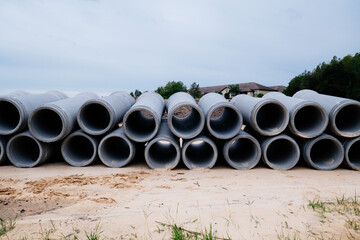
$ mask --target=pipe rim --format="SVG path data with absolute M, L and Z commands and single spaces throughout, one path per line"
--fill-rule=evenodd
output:
M 356 143 L 356 145 L 360 145 L 360 137 L 358 137 L 356 138 L 347 140 L 344 144 L 345 160 L 347 165 L 351 168 L 355 170 L 360 170 L 360 153 L 359 156 L 359 160 L 356 162 L 353 161 L 353 159 L 350 159 L 351 152 L 360 148 L 359 146 L 356 146 L 354 150 L 354 146 Z
M 356 101 L 352 100 L 345 100 L 341 102 L 334 106 L 329 115 L 330 117 L 330 127 L 331 129 L 336 135 L 344 137 L 356 137 L 360 136 L 360 103 Z M 353 123 L 357 123 L 356 126 L 356 130 L 344 131 L 340 129 L 339 128 L 337 121 L 339 120 L 338 116 L 350 107 L 355 108 L 356 108 L 356 121 L 351 122 Z M 353 115 L 355 114 L 352 110 Z
M 212 169 L 215 164 L 217 160 L 218 156 L 218 152 L 215 143 L 208 138 L 204 136 L 200 137 L 198 137 L 190 140 L 185 143 L 182 148 L 182 156 L 183 162 L 188 169 L 201 168 L 207 168 Z M 196 142 L 197 141 L 201 141 L 207 144 L 212 148 L 213 152 L 213 156 L 206 167 L 202 167 L 189 161 L 187 157 L 186 156 L 186 152 L 189 146 L 194 142 Z
M 147 145 L 145 148 L 144 152 L 145 160 L 148 166 L 152 169 L 157 169 L 161 168 L 166 169 L 173 169 L 177 166 L 180 161 L 181 155 L 180 147 L 179 146 L 174 139 L 166 137 L 160 137 L 158 138 L 152 139 Z M 156 144 L 161 141 L 165 141 L 170 143 L 175 150 L 176 151 L 176 155 L 174 159 L 170 162 L 166 164 L 162 167 L 156 167 L 156 165 L 161 165 L 159 164 L 154 164 L 152 160 L 151 158 L 150 160 L 150 151 L 154 144 Z
M 5 161 L 6 153 L 6 142 L 4 142 L 1 138 L 0 140 L 0 164 L 1 164 Z
M 0 104 L 3 103 L 7 103 L 11 105 L 11 107 L 14 107 L 14 109 L 16 108 L 18 116 L 18 120 L 16 126 L 11 129 L 2 129 L 2 126 L 0 129 L 0 134 L 7 135 L 11 135 L 21 130 L 25 127 L 27 122 L 26 120 L 27 117 L 24 110 L 25 108 L 21 102 L 21 101 L 18 100 L 14 98 L 0 98 Z

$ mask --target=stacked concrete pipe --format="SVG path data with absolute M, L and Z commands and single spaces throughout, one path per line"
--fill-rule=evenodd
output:
M 132 140 L 136 142 L 146 142 L 152 139 L 158 132 L 162 116 L 164 112 L 165 108 L 165 102 L 161 95 L 157 93 L 153 92 L 145 92 L 139 97 L 135 103 L 124 116 L 123 123 L 125 134 Z
M 102 135 L 107 133 L 110 131 L 121 122 L 125 114 L 134 103 L 134 98 L 127 93 L 118 91 L 111 94 L 102 98 L 91 99 L 87 101 L 81 106 L 77 116 L 78 123 L 81 129 L 88 134 L 93 135 Z
M 145 156 L 145 160 L 149 167 L 153 169 L 163 168 L 166 169 L 171 169 L 175 168 L 178 164 L 180 160 L 181 154 L 179 139 L 169 130 L 168 126 L 167 119 L 162 119 L 161 123 L 160 128 L 157 134 L 151 141 L 147 143 L 144 154 Z
M 356 137 L 358 138 L 347 139 L 343 139 L 343 143 L 344 149 L 345 159 L 344 163 L 350 168 L 354 169 L 355 170 L 360 170 L 360 137 Z
M 300 90 L 292 96 L 295 98 L 297 98 L 314 101 L 321 105 L 326 111 L 329 116 L 329 127 L 332 132 L 338 136 L 343 137 L 356 137 L 360 135 L 360 102 L 350 99 L 342 98 L 328 95 L 320 94 L 312 90 Z
M 174 94 L 168 99 L 166 107 L 168 114 L 168 126 L 173 134 L 180 138 L 186 139 L 190 139 L 195 137 L 201 133 L 204 127 L 205 120 L 204 115 L 200 107 L 196 103 L 194 99 L 190 94 L 183 92 L 179 92 Z M 184 117 L 178 117 L 177 114 L 180 110 L 190 112 Z
M 134 143 L 125 135 L 123 126 L 120 128 L 116 129 L 104 137 L 100 142 L 98 149 L 99 158 L 106 166 L 116 168 L 124 167 L 130 163 L 134 157 L 137 149 Z
M 325 131 L 328 125 L 328 115 L 323 107 L 316 102 L 302 99 L 289 97 L 281 93 L 277 92 L 270 92 L 265 94 L 263 98 L 268 99 L 275 99 L 282 103 L 287 109 L 290 115 L 289 122 L 289 128 L 291 132 L 295 135 L 299 137 L 306 138 L 313 138 L 318 136 Z
M 215 93 L 208 93 L 203 96 L 199 101 L 198 105 L 202 110 L 205 116 L 205 120 L 207 129 L 211 135 L 219 139 L 228 139 L 233 137 L 239 133 L 241 129 L 243 120 L 242 115 L 238 109 L 232 104 L 227 101 L 222 95 Z M 219 114 L 220 116 L 213 116 Z
M 46 142 L 55 142 L 60 140 L 64 138 L 74 130 L 77 126 L 77 115 L 80 108 L 84 103 L 90 99 L 99 97 L 93 93 L 85 92 L 79 94 L 74 97 L 61 100 L 45 104 L 38 108 L 33 111 L 29 118 L 29 129 L 33 136 L 41 141 Z
M 0 136 L 0 165 L 2 165 L 7 162 L 6 147 L 8 141 L 6 137 L 2 136 Z
M 245 94 L 241 94 L 234 97 L 230 102 L 236 106 L 242 114 L 244 119 L 244 123 L 255 131 L 264 136 L 274 136 L 279 134 L 284 131 L 288 124 L 289 120 L 289 115 L 288 111 L 284 105 L 278 101 L 274 99 L 269 99 L 259 98 L 253 97 Z
M 87 134 L 81 130 L 77 130 L 65 138 L 61 146 L 61 153 L 64 159 L 69 165 L 77 167 L 82 167 L 87 166 L 93 163 L 97 159 L 98 139 L 93 136 Z
M 0 134 L 5 135 L 12 135 L 22 131 L 27 128 L 28 118 L 31 113 L 37 108 L 46 103 L 56 101 L 67 98 L 66 94 L 56 91 L 50 91 L 45 93 L 39 94 L 28 94 L 24 92 L 17 92 L 11 93 L 6 96 L 0 97 L 0 112 L 3 114 L 0 114 Z

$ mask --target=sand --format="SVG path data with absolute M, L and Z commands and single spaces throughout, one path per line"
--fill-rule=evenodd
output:
M 232 169 L 226 166 L 217 166 L 213 169 L 202 169 L 188 170 L 182 167 L 172 170 L 150 170 L 144 163 L 118 169 L 109 168 L 99 164 L 87 167 L 79 168 L 69 166 L 64 163 L 53 163 L 30 169 L 22 169 L 11 166 L 0 166 L 0 216 L 3 220 L 17 216 L 15 228 L 4 235 L 0 239 L 43 239 L 48 236 L 52 239 L 74 239 L 74 234 L 81 239 L 85 239 L 85 230 L 88 234 L 98 227 L 102 239 L 169 239 L 171 235 L 168 225 L 176 224 L 188 230 L 201 232 L 212 227 L 218 237 L 237 239 L 284 239 L 297 237 L 303 239 L 343 239 L 360 238 L 359 232 L 351 229 L 347 226 L 345 217 L 334 213 L 325 213 L 323 217 L 308 206 L 309 201 L 320 199 L 325 201 L 333 200 L 337 197 L 353 197 L 360 192 L 360 174 L 356 170 L 340 169 L 333 171 L 318 171 L 302 167 L 297 167 L 290 171 L 276 171 L 261 166 L 251 170 L 241 171 Z

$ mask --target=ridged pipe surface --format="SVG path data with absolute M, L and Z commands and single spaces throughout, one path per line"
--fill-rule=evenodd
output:
M 99 97 L 93 93 L 85 92 L 77 95 L 71 98 L 63 99 L 58 101 L 45 104 L 33 111 L 29 118 L 29 122 L 28 123 L 30 132 L 39 140 L 45 142 L 55 142 L 60 140 L 64 138 L 74 130 L 77 126 L 77 115 L 80 108 L 84 103 L 90 99 Z
M 146 142 L 150 140 L 155 136 L 158 131 L 162 116 L 164 112 L 165 106 L 165 102 L 161 95 L 157 93 L 153 92 L 145 92 L 139 97 L 135 103 L 129 110 L 125 115 L 123 121 L 125 134 L 132 140 L 136 142 Z
M 179 92 L 172 95 L 168 100 L 166 105 L 168 114 L 168 126 L 172 133 L 180 138 L 187 139 L 193 138 L 200 134 L 204 128 L 205 120 L 204 115 L 200 107 L 196 103 L 194 98 L 190 94 L 183 92 Z M 183 117 L 177 115 L 183 113 L 181 112 L 186 112 L 186 115 Z
M 344 158 L 344 149 L 340 141 L 334 137 L 330 135 L 323 133 L 323 134 L 315 138 L 307 140 L 304 140 L 304 142 L 300 143 L 302 146 L 302 151 L 303 157 L 307 165 L 318 170 L 332 170 L 337 168 L 342 162 Z
M 228 139 L 233 137 L 240 132 L 242 126 L 243 120 L 242 115 L 236 107 L 232 104 L 227 101 L 222 95 L 215 93 L 208 93 L 203 96 L 199 101 L 198 105 L 202 110 L 205 116 L 205 120 L 207 129 L 211 135 L 219 139 Z
M 293 95 L 294 98 L 298 98 L 303 99 L 314 101 L 318 103 L 325 109 L 329 116 L 329 127 L 332 132 L 337 135 L 343 137 L 356 137 L 360 135 L 360 102 L 350 99 L 321 94 L 317 93 L 316 91 L 310 90 L 301 90 Z
M 69 165 L 77 167 L 83 167 L 92 164 L 97 158 L 98 140 L 94 137 L 87 134 L 81 130 L 77 130 L 65 138 L 61 146 L 61 153 L 64 159 Z
M 107 133 L 112 130 L 115 126 L 121 122 L 125 114 L 135 102 L 133 97 L 131 97 L 129 93 L 117 91 L 110 95 L 101 98 L 91 99 L 87 101 L 81 106 L 77 116 L 77 120 L 79 125 L 82 130 L 88 134 L 93 135 L 102 135 Z
M 274 136 L 279 134 L 285 130 L 288 125 L 289 119 L 289 115 L 288 111 L 284 105 L 278 101 L 274 99 L 257 98 L 245 94 L 241 94 L 234 97 L 230 102 L 236 106 L 239 110 L 243 116 L 245 124 L 260 134 L 264 136 Z
M 7 162 L 6 147 L 8 140 L 6 137 L 2 136 L 0 136 L 0 165 L 1 165 Z
M 360 170 L 360 137 L 356 137 L 358 138 L 347 139 L 343 141 L 344 151 L 345 156 L 344 160 L 345 159 L 344 163 L 350 168 L 351 168 L 355 170 Z
M 223 146 L 223 154 L 224 158 L 228 164 L 232 167 L 236 169 L 251 169 L 257 165 L 261 158 L 261 148 L 259 142 L 251 135 L 244 131 L 240 131 L 238 135 L 231 139 L 225 142 Z
M 150 168 L 155 169 L 162 168 L 167 169 L 171 169 L 175 168 L 178 164 L 180 160 L 181 156 L 181 152 L 180 148 L 179 139 L 169 130 L 168 126 L 167 119 L 162 119 L 160 127 L 158 132 L 156 136 L 150 141 L 146 145 L 144 154 L 146 162 Z
M 262 152 L 262 158 L 264 163 L 269 167 L 273 169 L 280 170 L 287 170 L 291 169 L 298 163 L 300 156 L 300 150 L 298 145 L 294 139 L 285 134 L 280 134 L 280 135 L 269 137 L 265 137 L 260 140 L 261 144 Z
M 17 167 L 25 168 L 29 168 L 37 166 L 45 162 L 51 155 L 54 149 L 53 150 L 53 145 L 41 142 L 31 135 L 30 131 L 26 131 L 13 136 L 8 142 L 6 150 L 8 158 L 13 165 Z
M 182 148 L 182 159 L 185 165 L 188 169 L 199 168 L 212 168 L 215 164 L 217 160 L 218 156 L 218 151 L 215 143 L 208 137 L 204 135 L 200 135 L 195 138 L 190 140 L 184 140 Z
M 124 167 L 130 163 L 134 157 L 137 149 L 134 143 L 125 135 L 123 127 L 116 129 L 104 137 L 100 142 L 98 149 L 99 158 L 106 166 L 116 168 Z
M 291 132 L 295 135 L 299 137 L 306 138 L 313 138 L 318 136 L 324 132 L 328 125 L 328 115 L 325 109 L 319 104 L 313 101 L 306 100 L 298 98 L 289 97 L 279 92 L 270 92 L 265 94 L 263 98 L 270 99 L 275 99 L 282 103 L 287 109 L 290 115 L 289 124 L 289 128 Z
M 64 94 L 57 91 L 50 91 L 45 93 L 39 94 L 28 94 L 24 92 L 18 92 L 10 93 L 9 95 L 0 97 L 0 134 L 5 135 L 10 135 L 15 134 L 27 128 L 28 118 L 31 113 L 37 108 L 46 103 L 55 101 L 66 98 L 68 97 Z

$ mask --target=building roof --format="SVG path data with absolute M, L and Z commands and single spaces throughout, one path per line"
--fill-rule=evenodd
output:
M 202 87 L 199 88 L 202 93 L 204 94 L 212 92 L 220 91 L 229 86 L 227 85 L 220 85 L 216 86 Z
M 256 90 L 275 91 L 279 91 L 274 88 L 268 87 L 254 82 L 250 82 L 248 83 L 242 83 L 238 84 L 241 92 L 250 92 Z M 221 91 L 225 88 L 233 84 L 229 84 L 227 85 L 223 85 L 204 87 L 200 87 L 200 91 L 204 94 L 212 92 Z M 274 86 L 277 87 L 281 87 L 279 86 Z
M 283 92 L 286 88 L 286 87 L 282 85 L 277 85 L 279 86 L 271 86 L 269 87 L 279 92 Z

